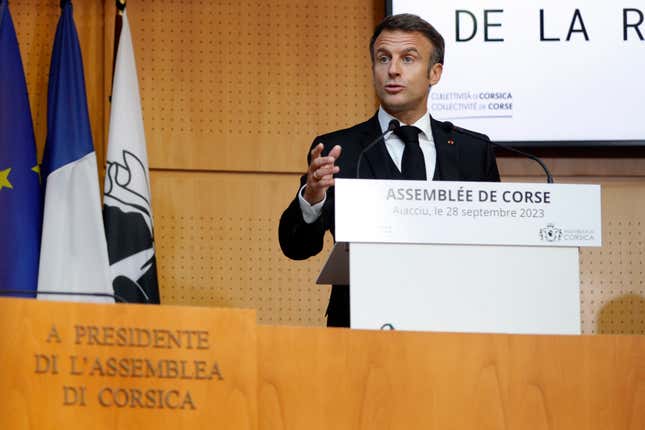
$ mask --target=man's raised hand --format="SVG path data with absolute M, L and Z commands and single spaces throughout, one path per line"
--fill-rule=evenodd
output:
M 324 199 L 327 189 L 335 184 L 333 175 L 339 172 L 340 168 L 334 164 L 341 153 L 341 148 L 338 144 L 332 148 L 327 156 L 321 156 L 324 146 L 321 142 L 311 150 L 311 162 L 307 174 L 307 180 L 303 195 L 304 199 L 310 204 L 316 204 Z

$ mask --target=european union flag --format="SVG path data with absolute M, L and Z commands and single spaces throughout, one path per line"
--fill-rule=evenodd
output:
M 6 0 L 0 0 L 0 239 L 0 289 L 12 289 L 35 293 L 37 287 L 42 217 L 42 196 L 37 161 L 35 141 L 26 83 L 15 30 Z

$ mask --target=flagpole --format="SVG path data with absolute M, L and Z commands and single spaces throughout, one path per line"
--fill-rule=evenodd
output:
M 125 9 L 126 5 L 126 0 L 116 0 L 116 7 L 115 26 L 114 33 L 112 73 L 111 78 L 112 82 L 111 89 L 113 88 L 113 83 L 116 63 L 116 59 L 118 48 L 120 36 L 122 28 L 122 21 L 123 13 Z M 111 94 L 110 96 L 110 103 L 111 101 Z

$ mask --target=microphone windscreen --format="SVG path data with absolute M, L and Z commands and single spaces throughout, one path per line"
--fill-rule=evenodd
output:
M 442 128 L 447 132 L 451 132 L 455 130 L 455 128 L 454 124 L 449 121 L 445 121 L 441 123 Z

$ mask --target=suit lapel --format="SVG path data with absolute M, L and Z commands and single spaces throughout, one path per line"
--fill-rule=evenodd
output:
M 440 122 L 431 117 L 431 127 L 436 150 L 437 161 L 435 168 L 434 180 L 451 180 L 455 181 L 461 178 L 459 171 L 459 142 L 457 142 L 453 133 L 449 133 L 442 127 Z
M 379 142 L 364 153 L 361 168 L 360 177 L 374 179 L 389 179 L 388 169 L 389 155 L 385 146 L 382 137 Z M 376 114 L 366 122 L 366 126 L 362 131 L 363 136 L 361 142 L 363 149 L 373 142 L 381 133 L 380 125 Z

